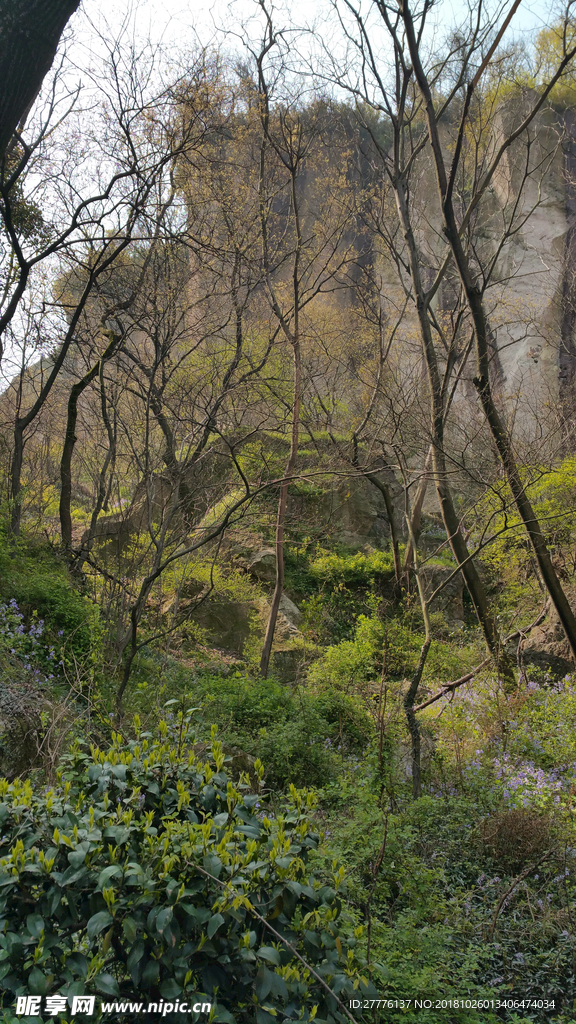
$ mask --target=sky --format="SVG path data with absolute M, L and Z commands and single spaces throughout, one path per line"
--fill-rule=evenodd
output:
M 250 14 L 257 5 L 251 0 L 192 0 L 134 0 L 130 3 L 121 2 L 106 6 L 106 19 L 112 23 L 120 23 L 128 7 L 135 11 L 141 24 L 170 39 L 181 39 L 183 33 L 189 31 L 194 25 L 204 41 L 210 37 L 215 25 L 230 25 L 238 19 Z M 543 24 L 551 9 L 551 3 L 543 0 L 524 0 L 515 18 L 515 24 L 520 29 L 529 29 Z M 306 22 L 316 10 L 329 9 L 330 4 L 314 3 L 295 0 L 290 6 L 294 13 L 294 21 Z M 102 11 L 102 5 L 96 0 L 84 0 L 83 7 L 85 13 L 96 19 Z M 448 19 L 453 11 L 457 15 L 459 8 L 465 7 L 457 0 L 452 3 L 445 0 L 440 6 Z
M 86 22 L 88 18 L 103 31 L 107 27 L 116 32 L 128 15 L 140 36 L 161 40 L 168 49 L 180 46 L 184 40 L 192 41 L 195 36 L 205 46 L 220 37 L 218 29 L 231 33 L 228 38 L 232 42 L 234 29 L 244 20 L 253 19 L 257 8 L 256 0 L 155 0 L 120 0 L 102 5 L 99 0 L 83 0 L 82 11 L 73 17 L 72 26 L 81 31 L 85 44 L 90 34 L 86 32 Z M 284 24 L 305 25 L 314 19 L 319 26 L 333 24 L 330 0 L 317 0 L 313 2 L 293 1 L 274 4 L 280 12 L 290 11 L 290 15 L 282 14 Z M 519 34 L 531 34 L 546 23 L 554 6 L 554 0 L 524 0 L 513 20 L 513 31 Z M 439 0 L 436 17 L 441 24 L 447 24 L 466 10 L 466 4 L 459 0 Z M 368 7 L 371 0 L 364 0 L 363 6 Z

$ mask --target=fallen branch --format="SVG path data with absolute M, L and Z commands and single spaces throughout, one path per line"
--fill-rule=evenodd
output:
M 470 680 L 491 662 L 492 659 L 490 655 L 469 672 L 456 680 L 445 684 L 440 691 L 413 708 L 414 713 L 424 709 L 442 698 Z M 504 638 L 503 644 L 508 643 L 518 637 L 525 638 L 531 630 L 540 624 L 546 616 L 550 602 L 546 601 L 544 607 L 533 622 L 528 626 L 523 629 L 518 629 Z
M 439 692 L 413 708 L 414 712 L 420 711 L 437 701 L 460 686 L 472 679 L 476 674 L 489 664 L 492 660 L 491 656 L 488 656 L 470 672 L 456 680 L 445 684 Z
M 512 884 L 509 888 L 503 895 L 499 901 L 495 910 L 488 936 L 488 941 L 492 941 L 499 916 L 506 901 L 520 882 L 527 877 L 552 854 L 553 850 L 549 849 L 535 862 L 528 867 L 519 875 L 515 878 Z

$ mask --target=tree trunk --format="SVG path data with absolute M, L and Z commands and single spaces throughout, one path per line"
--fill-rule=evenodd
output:
M 20 531 L 21 519 L 21 496 L 22 486 L 21 482 L 24 447 L 24 439 L 23 437 L 24 425 L 22 418 L 18 417 L 14 427 L 14 445 L 10 473 L 10 492 L 12 505 L 11 516 L 11 533 L 13 537 L 17 537 Z
M 272 647 L 280 602 L 284 585 L 284 541 L 285 519 L 290 479 L 295 471 L 298 451 L 301 393 L 301 364 L 299 340 L 297 334 L 293 342 L 294 378 L 294 398 L 292 414 L 292 428 L 290 452 L 284 475 L 285 479 L 281 485 L 276 524 L 276 581 L 260 663 L 260 671 L 265 679 L 268 674 Z
M 44 78 L 52 65 L 60 38 L 68 20 L 79 6 L 79 0 L 1 0 L 0 5 L 0 33 L 2 40 L 0 56 L 0 79 L 2 86 L 0 93 L 0 159 L 4 156 L 13 134 L 27 114 L 40 90 Z
M 418 664 L 404 698 L 404 709 L 411 738 L 411 757 L 413 798 L 418 799 L 421 795 L 421 739 L 418 721 L 414 709 L 415 702 L 424 667 L 431 643 L 429 635 L 425 640 L 421 650 Z
M 391 535 L 391 542 L 394 564 L 396 585 L 400 587 L 402 580 L 402 568 L 399 550 L 399 540 L 394 513 L 394 509 L 389 487 L 374 473 L 366 472 L 366 477 L 379 491 L 383 497 L 386 508 L 387 517 L 389 522 Z
M 399 175 L 395 182 L 395 193 L 399 217 L 408 249 L 411 275 L 416 299 L 417 311 L 430 388 L 432 443 L 432 463 L 441 513 L 450 547 L 461 570 L 488 648 L 500 670 L 507 676 L 512 675 L 512 669 L 502 650 L 495 621 L 491 614 L 483 585 L 463 537 L 448 481 L 444 451 L 444 433 L 445 403 L 420 270 L 420 263 L 407 205 L 406 184 L 403 176 Z
M 99 360 L 91 368 L 72 388 L 68 399 L 67 421 L 62 455 L 60 465 L 61 491 L 59 507 L 62 547 L 69 556 L 72 550 L 72 528 L 71 507 L 72 485 L 72 458 L 77 438 L 75 434 L 78 410 L 78 401 L 82 393 L 96 377 L 104 363 L 110 359 L 122 339 L 121 335 L 109 332 L 110 339 L 109 344 Z
M 116 429 L 112 425 L 108 414 L 103 376 L 103 365 L 100 366 L 100 376 L 101 412 L 108 437 L 108 449 L 99 476 L 97 498 L 92 512 L 88 535 L 74 563 L 74 569 L 79 575 L 82 571 L 84 563 L 91 551 L 96 532 L 96 527 L 100 511 L 107 508 L 113 481 L 113 474 L 116 458 Z M 111 469 L 108 486 L 105 482 L 110 465 Z
M 418 799 L 421 795 L 421 734 L 415 710 L 415 704 L 423 672 L 431 644 L 431 631 L 429 611 L 429 606 L 420 572 L 411 520 L 407 516 L 406 520 L 409 536 L 414 548 L 414 569 L 425 631 L 425 637 L 416 668 L 404 697 L 403 704 L 411 740 L 411 762 L 413 798 Z
M 474 86 L 468 88 L 458 141 L 453 156 L 450 180 L 447 175 L 430 87 L 421 63 L 412 17 L 406 6 L 403 11 L 408 43 L 416 79 L 425 104 L 429 137 L 434 159 L 439 194 L 444 222 L 444 232 L 454 258 L 473 320 L 478 372 L 474 382 L 518 511 L 530 539 L 544 583 L 554 605 L 576 661 L 576 620 L 559 580 L 549 555 L 541 528 L 527 495 L 516 462 L 510 437 L 493 399 L 489 375 L 489 342 L 486 317 L 481 293 L 475 282 L 473 273 L 461 240 L 452 200 L 455 171 L 459 163 L 464 126 Z
M 414 561 L 415 546 L 417 545 L 420 536 L 421 528 L 421 520 L 424 502 L 428 487 L 433 456 L 433 448 L 430 447 L 426 458 L 411 514 L 411 534 L 406 548 L 404 560 L 404 570 L 410 569 Z

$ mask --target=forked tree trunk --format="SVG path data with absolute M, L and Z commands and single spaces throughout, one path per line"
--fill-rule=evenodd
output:
M 390 528 L 392 553 L 393 557 L 396 585 L 400 588 L 402 581 L 402 567 L 399 549 L 399 537 L 394 512 L 394 508 L 390 489 L 384 480 L 383 482 L 375 473 L 366 472 L 367 479 L 378 489 L 382 496 L 385 504 L 387 516 Z
M 445 416 L 444 397 L 421 275 L 418 253 L 408 209 L 405 178 L 400 174 L 394 184 L 398 212 L 408 250 L 411 276 L 415 294 L 418 318 L 430 388 L 432 441 L 432 465 L 441 513 L 449 544 L 463 576 L 488 648 L 501 672 L 508 677 L 512 676 L 512 668 L 502 649 L 495 620 L 490 611 L 484 587 L 460 529 L 460 522 L 456 512 L 448 480 L 444 450 L 444 422 Z
M 60 466 L 61 490 L 59 509 L 62 547 L 69 557 L 72 551 L 72 525 L 71 508 L 72 486 L 72 458 L 77 439 L 75 434 L 78 412 L 78 402 L 83 392 L 101 371 L 103 364 L 109 360 L 116 350 L 122 339 L 121 335 L 109 332 L 110 339 L 109 344 L 100 358 L 80 380 L 75 383 L 71 389 L 68 402 L 66 428 Z
M 447 175 L 430 87 L 421 62 L 411 14 L 405 4 L 404 12 L 407 39 L 416 79 L 426 107 L 428 134 L 432 150 L 444 223 L 444 233 L 454 258 L 473 320 L 477 362 L 477 376 L 474 381 L 484 413 L 505 472 L 516 507 L 530 539 L 544 584 L 552 600 L 576 661 L 576 619 L 561 585 L 548 552 L 545 539 L 518 470 L 509 433 L 493 399 L 489 375 L 489 341 L 486 317 L 481 293 L 476 283 L 468 257 L 462 244 L 453 205 L 453 185 L 459 161 L 464 134 L 464 126 L 474 86 L 478 79 L 479 72 L 468 90 L 458 138 L 453 158 L 450 179 Z

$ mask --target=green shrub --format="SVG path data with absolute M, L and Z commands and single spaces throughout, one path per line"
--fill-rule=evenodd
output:
M 331 552 L 321 548 L 311 551 L 289 548 L 286 554 L 286 586 L 296 597 L 304 614 L 304 630 L 318 641 L 323 643 L 351 639 L 357 617 L 372 612 L 383 596 L 390 598 L 394 585 L 394 571 L 392 555 L 388 552 L 377 551 L 367 554 L 357 552 L 348 554 Z
M 348 878 L 347 895 L 353 909 L 370 919 L 371 960 L 386 964 L 387 972 L 378 985 L 381 996 L 392 999 L 423 992 L 433 1002 L 445 999 L 510 999 L 511 1009 L 431 1008 L 427 1013 L 411 1008 L 394 1008 L 375 1020 L 411 1024 L 424 1020 L 429 1024 L 484 1024 L 499 1021 L 571 1022 L 576 990 L 575 964 L 576 942 L 570 923 L 574 907 L 576 858 L 570 846 L 562 848 L 554 822 L 541 816 L 522 817 L 501 813 L 488 820 L 474 799 L 425 797 L 393 809 L 380 806 L 364 767 L 355 765 L 340 785 L 345 802 L 325 819 L 332 849 L 347 865 Z M 536 1006 L 513 1009 L 513 1000 L 555 1000 L 555 1012 Z M 546 846 L 552 853 L 536 864 Z M 520 879 L 519 871 L 536 865 Z
M 359 586 L 367 586 L 377 578 L 389 579 L 394 573 L 393 559 L 391 553 L 378 551 L 367 554 L 359 552 L 351 554 L 326 553 L 318 556 L 311 562 L 309 572 L 320 583 L 338 584 L 343 583 Z
M 358 701 L 335 691 L 316 691 L 304 688 L 292 690 L 272 680 L 255 680 L 238 673 L 233 676 L 200 676 L 189 694 L 194 701 L 202 705 L 204 716 L 217 722 L 227 742 L 264 761 L 266 765 L 266 784 L 274 790 L 284 790 L 290 783 L 320 786 L 333 776 L 337 767 L 336 753 L 360 749 L 368 743 L 372 730 L 371 719 Z
M 355 623 L 354 638 L 328 647 L 323 656 L 314 663 L 309 672 L 309 680 L 315 685 L 325 685 L 351 692 L 362 688 L 363 684 L 379 678 L 384 666 L 387 678 L 398 679 L 410 676 L 416 667 L 424 639 L 421 633 L 410 628 L 404 619 L 396 618 L 384 619 L 376 615 L 360 615 Z M 453 644 L 435 641 L 431 645 L 423 676 L 424 683 L 427 679 L 438 681 L 458 677 L 473 660 L 474 654 L 471 650 L 455 648 Z
M 66 567 L 48 545 L 23 541 L 15 551 L 9 548 L 5 541 L 0 548 L 0 600 L 7 604 L 14 599 L 26 619 L 31 621 L 34 614 L 43 620 L 55 639 L 61 634 L 58 647 L 68 640 L 72 641 L 76 657 L 85 656 L 91 649 L 97 624 L 97 608 L 79 593 L 70 578 Z
M 381 661 L 384 634 L 382 623 L 378 618 L 361 615 L 356 622 L 354 640 L 346 640 L 327 648 L 324 655 L 314 663 L 309 672 L 310 682 L 314 685 L 332 687 L 346 691 L 357 689 L 362 683 L 374 678 L 377 672 L 377 662 Z
M 172 729 L 163 721 L 158 740 L 144 734 L 127 744 L 116 735 L 111 749 L 83 753 L 78 747 L 69 757 L 55 787 L 39 795 L 28 781 L 1 782 L 0 911 L 0 987 L 5 1021 L 17 1020 L 9 1011 L 17 994 L 101 994 L 108 997 L 176 1000 L 195 993 L 218 1005 L 212 1021 L 273 1023 L 280 1011 L 290 1019 L 311 1020 L 316 1005 L 318 1022 L 344 1021 L 336 1000 L 303 966 L 286 943 L 290 943 L 343 1000 L 371 987 L 359 977 L 353 950 L 357 938 L 345 932 L 338 892 L 344 872 L 335 870 L 331 884 L 318 883 L 305 865 L 310 851 L 318 846 L 318 837 L 309 819 L 313 798 L 293 788 L 285 810 L 275 818 L 243 779 L 234 785 L 224 770 L 225 757 L 213 734 L 211 763 L 202 763 L 186 745 L 186 723 L 182 717 Z M 273 932 L 264 922 L 273 919 Z

